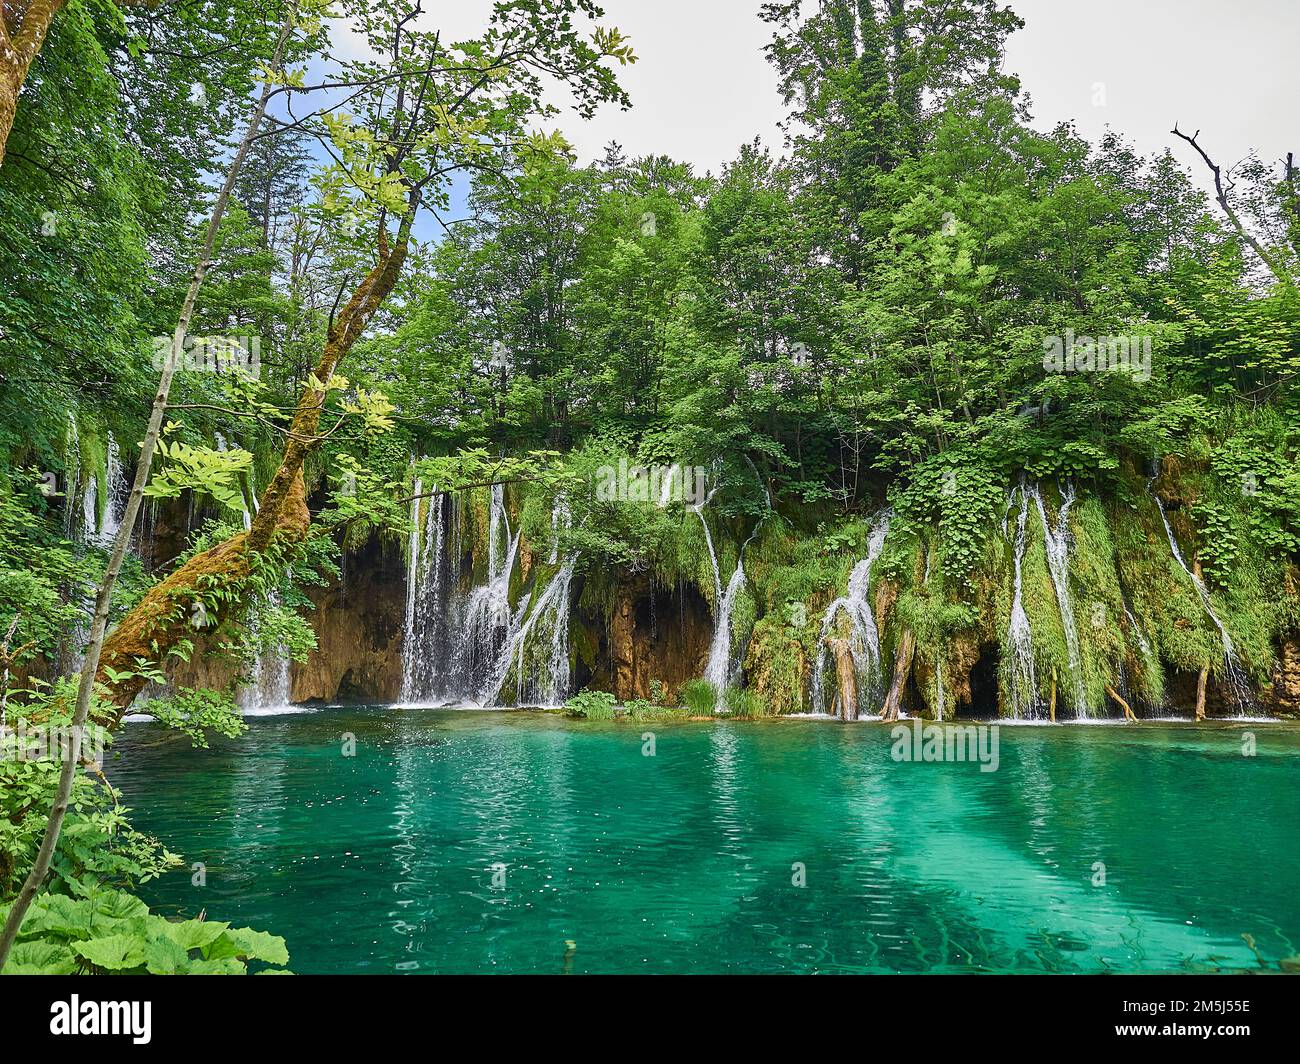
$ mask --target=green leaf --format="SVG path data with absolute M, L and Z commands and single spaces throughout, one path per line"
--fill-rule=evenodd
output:
M 77 953 L 97 967 L 112 971 L 130 970 L 140 967 L 145 963 L 145 944 L 139 935 L 127 934 L 117 934 L 77 943 L 74 947 Z
M 80 901 L 64 895 L 41 895 L 34 900 L 19 933 L 24 936 L 51 934 L 70 939 L 88 938 L 92 931 L 92 913 L 89 901 Z
M 13 947 L 4 968 L 3 975 L 62 975 L 73 974 L 77 967 L 76 957 L 66 946 L 47 941 L 17 942 Z
M 144 950 L 144 962 L 148 972 L 155 975 L 184 974 L 189 970 L 190 960 L 188 952 L 165 934 L 154 934 L 146 944 Z
M 187 973 L 193 975 L 241 975 L 246 974 L 246 966 L 242 961 L 231 957 L 221 957 L 223 958 L 191 961 Z
M 283 965 L 288 963 L 288 950 L 283 938 L 248 928 L 229 930 L 205 951 L 204 956 L 209 959 L 233 957 L 264 961 L 271 964 Z
M 223 935 L 229 927 L 229 923 L 210 921 L 191 920 L 182 922 L 161 921 L 159 932 L 187 952 L 194 949 L 205 950 Z

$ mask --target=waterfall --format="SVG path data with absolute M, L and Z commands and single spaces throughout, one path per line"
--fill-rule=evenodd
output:
M 1086 720 L 1090 715 L 1083 678 L 1079 638 L 1075 621 L 1069 584 L 1069 559 L 1070 537 L 1067 518 L 1076 498 L 1074 486 L 1067 483 L 1055 527 L 1050 523 L 1046 514 L 1041 494 L 1037 486 L 1031 489 L 1043 528 L 1048 567 L 1056 595 L 1067 651 L 1074 706 L 1077 718 Z
M 847 595 L 832 602 L 823 617 L 812 684 L 812 704 L 816 712 L 825 712 L 825 668 L 830 654 L 829 639 L 835 619 L 841 614 L 848 618 L 851 628 L 849 647 L 858 680 L 858 705 L 864 706 L 874 701 L 879 693 L 881 679 L 879 635 L 869 595 L 872 569 L 882 550 L 893 516 L 893 510 L 886 509 L 874 519 L 868 542 L 867 556 L 855 565 L 849 578 Z
M 733 670 L 731 650 L 731 616 L 736 597 L 745 581 L 742 550 L 737 562 L 737 566 L 721 599 L 704 678 L 713 685 L 720 699 L 729 683 Z
M 95 468 L 88 469 L 82 494 L 81 521 L 79 529 L 75 526 L 73 500 L 83 472 L 76 423 L 69 417 L 69 445 L 76 463 L 68 473 L 68 499 L 64 519 L 70 535 L 86 546 L 110 551 L 122 521 L 129 490 L 122 467 L 117 442 L 110 432 L 107 436 L 106 463 L 102 478 Z M 89 639 L 93 616 L 95 596 L 87 590 L 80 598 L 80 613 L 72 629 L 69 661 L 73 668 L 79 668 L 84 658 L 84 648 Z M 101 505 L 101 489 L 104 497 Z
M 249 682 L 240 693 L 239 703 L 245 715 L 252 716 L 281 710 L 292 705 L 291 690 L 291 664 L 283 646 L 262 650 L 255 662 Z M 282 602 L 276 590 L 268 594 L 266 605 L 270 608 L 279 608 Z
M 936 701 L 935 712 L 936 720 L 941 722 L 945 720 L 946 712 L 946 700 L 943 675 L 943 658 L 937 654 L 935 667 L 936 671 Z
M 708 524 L 701 508 L 695 511 L 699 517 L 703 528 L 706 545 L 708 550 L 713 572 L 715 592 L 714 602 L 716 611 L 720 607 L 723 596 L 723 591 L 721 583 L 719 565 Z
M 483 583 L 462 592 L 459 498 L 439 494 L 422 513 L 420 500 L 413 501 L 409 542 L 401 701 L 408 705 L 461 703 L 498 704 L 511 669 L 516 669 L 516 701 L 546 706 L 559 706 L 571 693 L 569 638 L 572 581 L 577 563 L 574 555 L 564 559 L 547 587 L 536 597 L 527 597 L 513 610 L 510 605 L 510 584 L 520 552 L 522 529 L 512 530 L 505 504 L 505 486 L 492 486 L 487 535 L 487 569 Z M 552 512 L 552 559 L 559 564 L 559 534 L 572 521 L 567 501 L 557 497 Z M 414 495 L 426 494 L 422 482 L 416 479 Z
M 253 716 L 263 713 L 280 710 L 292 705 L 290 661 L 281 648 L 274 652 L 266 652 L 260 655 L 254 667 L 250 683 L 241 695 L 240 703 L 245 715 Z
M 69 411 L 67 429 L 65 435 L 65 499 L 64 504 L 65 510 L 64 523 L 66 535 L 71 539 L 75 533 L 75 498 L 80 483 L 81 467 L 81 456 L 78 427 L 74 415 Z
M 680 475 L 680 464 L 674 463 L 669 468 L 662 481 L 658 503 L 659 508 L 665 508 L 675 501 L 682 501 L 685 491 L 681 490 L 674 491 Z M 677 498 L 673 499 L 676 493 Z
M 1148 483 L 1148 489 L 1156 504 L 1174 557 L 1193 584 L 1209 617 L 1220 633 L 1223 647 L 1226 673 L 1233 699 L 1244 714 L 1245 709 L 1252 701 L 1250 686 L 1234 644 L 1225 626 L 1215 611 L 1208 589 L 1204 582 L 1187 564 L 1179 548 L 1162 501 L 1153 489 L 1154 481 L 1154 477 Z
M 94 543 L 104 549 L 111 549 L 120 527 L 125 510 L 129 491 L 116 439 L 110 434 L 108 438 L 105 478 L 105 497 L 102 516 L 98 521 Z
M 1149 659 L 1154 659 L 1154 652 L 1151 644 L 1142 631 L 1135 616 L 1126 601 L 1124 607 L 1126 616 L 1140 647 L 1142 654 Z
M 82 500 L 82 540 L 88 544 L 98 544 L 99 513 L 98 502 L 98 478 L 95 472 L 92 468 L 85 484 Z
M 484 691 L 484 702 L 499 701 L 502 688 L 512 666 L 516 673 L 516 704 L 553 708 L 563 704 L 571 692 L 569 641 L 572 581 L 576 565 L 576 556 L 569 556 L 535 602 L 524 620 L 510 635 L 498 658 L 490 680 Z
M 443 667 L 448 658 L 446 585 L 450 576 L 444 550 L 447 510 L 445 497 L 434 490 L 426 500 L 422 480 L 417 478 L 414 485 L 408 553 L 407 588 L 403 643 L 401 701 L 405 704 L 432 703 L 442 699 Z M 424 521 L 421 525 L 422 504 L 424 508 Z
M 505 509 L 504 486 L 496 483 L 492 489 L 489 524 L 488 570 L 485 583 L 471 591 L 458 618 L 459 642 L 451 658 L 455 684 L 447 693 L 475 699 L 486 704 L 499 693 L 499 684 L 494 688 L 493 683 L 501 652 L 515 634 L 527 605 L 526 600 L 514 614 L 509 605 L 509 587 L 522 536 L 518 530 L 512 534 Z
M 715 629 L 704 677 L 717 691 L 720 706 L 723 695 L 740 665 L 732 657 L 732 630 L 731 620 L 735 602 L 746 581 L 744 566 L 745 551 L 763 526 L 761 520 L 738 551 L 737 565 L 719 602 L 715 620 Z M 720 588 L 720 577 L 716 555 L 705 522 L 705 528 L 715 575 L 715 587 Z
M 1008 687 L 1012 705 L 1012 718 L 1023 719 L 1037 717 L 1041 710 L 1036 681 L 1032 635 L 1028 619 L 1023 607 L 1023 562 L 1027 544 L 1026 532 L 1029 497 L 1027 490 L 1023 486 L 1012 491 L 1012 500 L 1018 490 L 1021 498 L 1020 514 L 1017 521 L 1014 548 L 1014 592 L 1005 649 L 1010 656 Z

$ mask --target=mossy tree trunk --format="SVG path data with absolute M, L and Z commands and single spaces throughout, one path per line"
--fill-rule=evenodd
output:
M 66 5 L 65 0 L 4 0 L 0 5 L 0 140 L 0 166 L 4 160 L 8 137 L 13 127 L 17 111 L 18 97 L 55 18 Z M 151 8 L 157 6 L 158 0 L 114 0 L 119 7 Z
M 0 21 L 0 165 L 3 164 L 8 137 L 12 129 L 16 115 L 18 98 L 34 60 L 39 52 L 55 16 L 64 6 L 65 0 L 33 0 L 26 4 L 5 0 L 1 6 L 3 17 Z
M 203 616 L 209 621 L 219 621 L 222 611 L 210 605 L 214 592 L 239 588 L 251 574 L 251 554 L 265 552 L 274 542 L 290 547 L 302 542 L 308 533 L 311 518 L 306 505 L 303 469 L 308 454 L 320 444 L 319 425 L 327 394 L 309 382 L 303 389 L 286 437 L 281 463 L 263 495 L 251 528 L 193 557 L 148 592 L 104 642 L 98 677 L 119 712 L 108 724 L 114 727 L 148 680 L 135 674 L 114 684 L 107 670 L 131 674 L 139 657 L 156 663 L 195 632 L 191 614 L 197 603 L 204 603 Z M 405 217 L 393 242 L 381 235 L 377 263 L 354 291 L 348 303 L 329 328 L 324 349 L 313 373 L 316 381 L 327 383 L 397 282 L 407 255 L 412 213 Z
M 908 628 L 902 632 L 896 652 L 892 682 L 882 710 L 880 720 L 885 721 L 894 721 L 899 720 L 904 689 L 911 672 L 916 646 L 915 634 Z
M 831 641 L 829 645 L 835 661 L 839 693 L 840 715 L 844 721 L 857 721 L 859 714 L 857 690 L 857 672 L 848 640 L 839 638 Z

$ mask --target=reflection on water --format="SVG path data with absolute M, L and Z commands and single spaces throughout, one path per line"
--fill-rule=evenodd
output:
M 1239 726 L 1145 725 L 1127 728 L 1002 728 L 1000 770 L 982 774 L 974 764 L 895 763 L 888 728 L 810 722 L 654 724 L 656 757 L 642 756 L 644 726 L 575 722 L 543 715 L 376 708 L 255 719 L 242 739 L 194 752 L 145 724 L 127 727 L 109 764 L 138 825 L 184 855 L 188 867 L 141 891 L 162 910 L 234 920 L 286 936 L 298 972 L 717 972 L 1132 972 L 1256 966 L 1243 932 L 1271 959 L 1294 955 L 1300 943 L 1300 732 L 1280 725 L 1253 725 L 1259 754 L 1243 757 Z M 207 886 L 191 886 L 192 862 L 206 865 Z M 355 757 L 344 756 L 344 732 L 356 735 Z

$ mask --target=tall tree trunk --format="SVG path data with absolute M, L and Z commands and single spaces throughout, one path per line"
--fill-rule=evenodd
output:
M 1206 705 L 1209 667 L 1208 664 L 1202 667 L 1198 676 L 1195 712 L 1195 721 L 1202 721 L 1206 719 Z
M 880 719 L 884 721 L 895 721 L 899 719 L 904 688 L 911 671 L 916 645 L 915 636 L 909 628 L 902 633 L 895 657 L 894 673 L 891 685 L 883 707 Z
M 182 351 L 200 288 L 210 263 L 219 226 L 250 144 L 265 116 L 272 87 L 269 82 L 263 86 L 244 135 L 213 208 L 203 246 L 178 317 L 178 323 L 160 377 L 132 487 L 103 580 L 97 594 L 89 641 L 81 671 L 72 722 L 72 740 L 65 756 L 49 821 L 35 860 L 0 934 L 0 970 L 4 965 L 25 915 L 47 875 L 68 807 L 74 777 L 81 760 L 81 735 L 85 726 L 105 643 L 105 633 L 113 591 L 130 543 L 161 429 L 178 354 Z M 292 6 L 280 33 L 271 62 L 272 70 L 278 70 L 296 17 Z
M 846 721 L 857 721 L 859 714 L 857 691 L 857 673 L 848 640 L 844 639 L 835 639 L 830 642 L 830 648 L 835 660 L 842 719 Z

